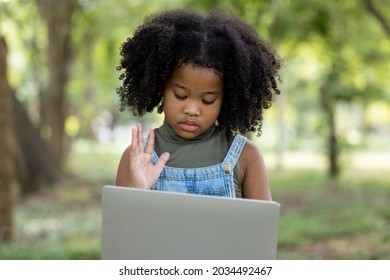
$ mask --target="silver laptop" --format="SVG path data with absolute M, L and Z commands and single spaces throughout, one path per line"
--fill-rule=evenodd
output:
M 277 250 L 279 214 L 280 206 L 277 202 L 195 195 L 111 186 L 104 186 L 102 196 L 102 259 L 113 259 L 120 260 L 127 259 L 146 260 L 150 259 L 167 260 L 190 260 L 205 259 L 209 260 L 260 259 L 275 259 Z

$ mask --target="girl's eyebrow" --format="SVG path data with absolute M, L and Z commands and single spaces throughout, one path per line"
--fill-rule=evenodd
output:
M 182 85 L 178 83 L 176 83 L 172 84 L 176 87 L 177 87 L 186 91 L 190 92 L 190 89 L 189 89 L 183 85 Z
M 191 92 L 191 90 L 186 87 L 185 86 L 178 83 L 174 83 L 173 86 L 177 87 L 184 90 L 188 92 Z M 214 91 L 207 91 L 202 94 L 213 95 L 218 94 L 218 92 Z

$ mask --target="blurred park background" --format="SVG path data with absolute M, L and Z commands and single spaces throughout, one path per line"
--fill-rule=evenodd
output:
M 137 120 L 128 112 L 119 112 L 119 99 L 116 93 L 118 82 L 119 48 L 146 16 L 164 9 L 185 7 L 203 11 L 218 7 L 229 9 L 254 26 L 265 40 L 277 50 L 283 61 L 281 80 L 282 93 L 265 115 L 261 137 L 251 136 L 262 151 L 268 168 L 273 199 L 282 204 L 279 240 L 278 259 L 390 259 L 390 0 L 295 0 L 247 0 L 243 1 L 205 0 L 57 0 L 0 0 L 0 259 L 100 259 L 101 187 L 105 184 L 114 184 L 117 165 L 122 152 L 130 142 L 130 128 L 139 120 L 147 127 L 160 126 L 163 116 L 154 113 Z

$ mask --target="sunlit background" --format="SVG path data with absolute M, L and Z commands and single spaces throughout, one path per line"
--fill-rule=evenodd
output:
M 325 1 L 319 0 L 226 1 L 220 0 L 150 0 L 73 0 L 65 1 L 43 0 L 0 0 L 0 36 L 8 47 L 8 53 L 0 43 L 1 66 L 0 79 L 0 144 L 5 154 L 0 156 L 0 259 L 100 259 L 101 187 L 105 184 L 114 184 L 117 166 L 122 152 L 130 142 L 130 128 L 140 121 L 147 127 L 157 127 L 162 123 L 163 115 L 152 113 L 142 118 L 134 118 L 129 111 L 120 112 L 116 89 L 119 85 L 119 48 L 149 14 L 171 8 L 191 8 L 202 12 L 218 7 L 229 9 L 256 28 L 259 33 L 279 54 L 283 62 L 280 86 L 283 92 L 265 114 L 261 137 L 251 136 L 263 153 L 268 168 L 273 199 L 282 204 L 278 259 L 390 259 L 390 0 Z

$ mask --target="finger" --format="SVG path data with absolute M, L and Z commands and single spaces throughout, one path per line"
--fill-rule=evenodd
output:
M 170 156 L 171 155 L 167 152 L 164 153 L 160 155 L 162 156 L 160 156 L 158 162 L 157 160 L 156 166 L 160 168 L 162 170 L 163 166 L 164 167 L 168 160 Z
M 155 138 L 154 131 L 155 130 L 151 129 L 150 128 L 147 141 L 145 151 L 145 153 L 152 154 L 154 148 Z
M 134 154 L 140 153 L 139 152 L 138 143 L 137 130 L 134 128 L 131 129 L 132 135 L 132 139 L 130 147 L 131 147 L 130 151 Z
M 137 124 L 138 136 L 138 147 L 140 152 L 143 152 L 144 150 L 143 132 L 143 128 L 141 123 L 139 123 Z

